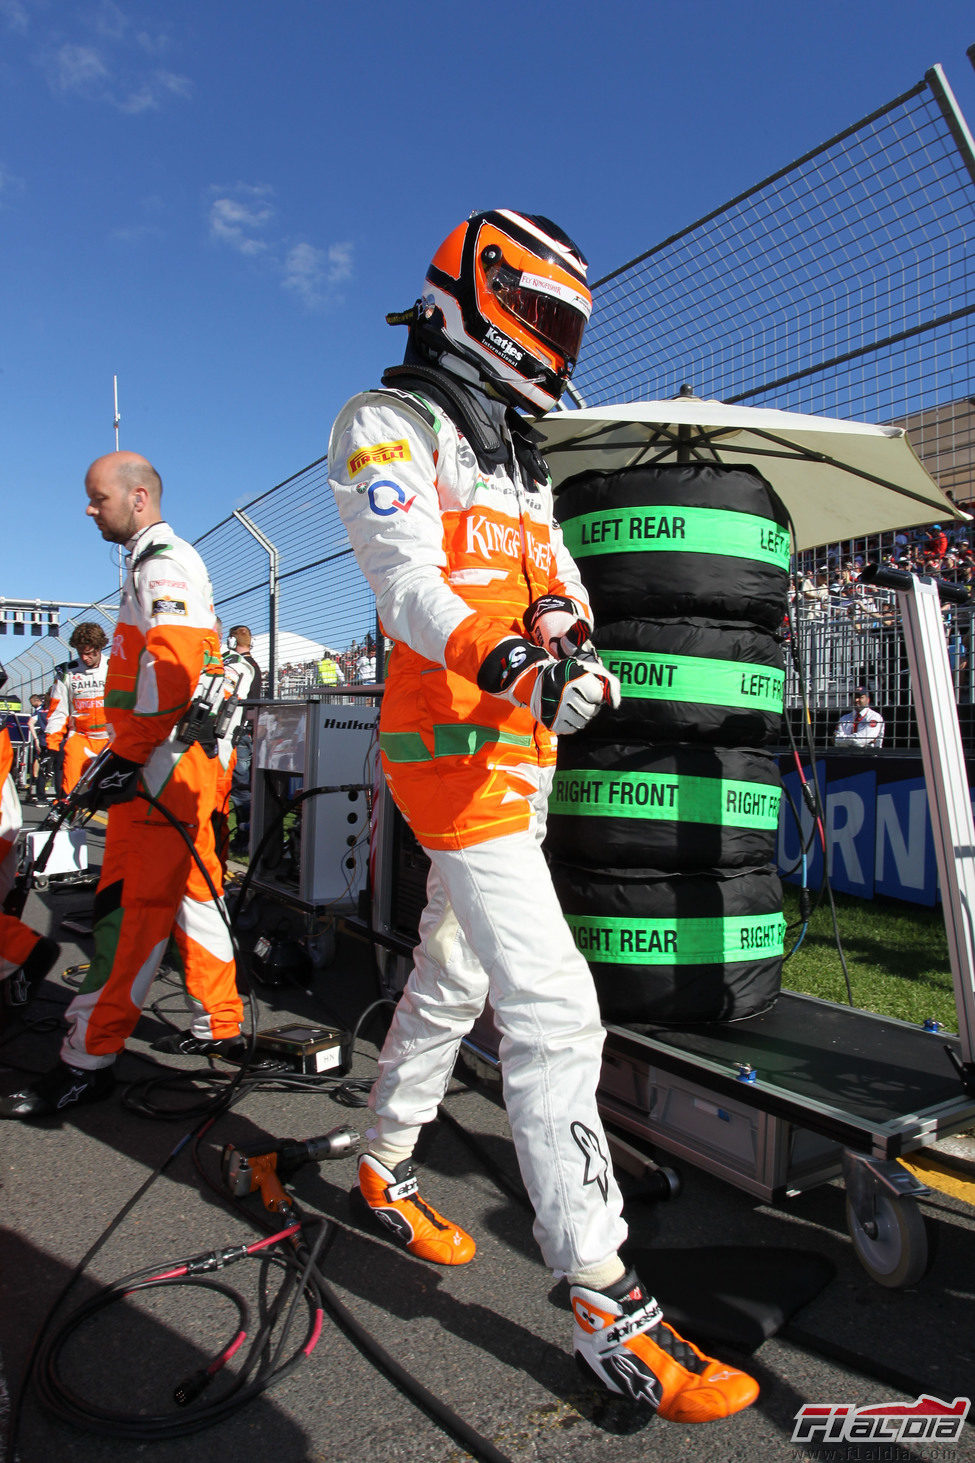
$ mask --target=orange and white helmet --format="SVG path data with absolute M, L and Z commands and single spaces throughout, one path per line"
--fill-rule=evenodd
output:
M 418 305 L 417 334 L 423 345 L 449 349 L 474 365 L 482 379 L 515 405 L 545 412 L 558 402 L 575 365 L 593 302 L 586 281 L 587 261 L 573 241 L 547 218 L 506 210 L 475 213 L 451 233 L 434 254 Z

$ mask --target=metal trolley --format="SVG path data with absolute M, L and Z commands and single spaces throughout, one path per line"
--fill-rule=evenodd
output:
M 874 569 L 871 578 L 898 593 L 919 726 L 958 1018 L 957 1037 L 785 991 L 770 1013 L 731 1024 L 678 1029 L 620 1023 L 608 1024 L 599 1102 L 605 1121 L 769 1201 L 844 1176 L 847 1222 L 857 1255 L 869 1274 L 884 1287 L 914 1284 L 928 1267 L 927 1235 L 917 1198 L 929 1191 L 896 1159 L 975 1123 L 975 927 L 975 828 L 941 615 L 939 584 L 910 574 Z M 496 1066 L 497 1036 L 488 1011 L 465 1043 L 469 1056 Z M 956 586 L 940 586 L 946 598 Z

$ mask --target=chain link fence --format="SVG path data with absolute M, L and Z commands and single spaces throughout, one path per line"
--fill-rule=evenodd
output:
M 943 72 L 937 66 L 907 92 L 596 283 L 594 313 L 574 385 L 587 405 L 675 397 L 686 382 L 698 396 L 906 426 L 928 470 L 960 505 L 972 506 L 975 427 L 975 288 L 971 241 L 975 234 L 975 145 Z M 222 626 L 246 624 L 257 638 L 266 696 L 302 696 L 320 686 L 317 662 L 329 648 L 348 682 L 371 678 L 369 658 L 382 650 L 373 597 L 355 562 L 332 499 L 323 457 L 239 508 L 196 541 L 211 576 Z M 809 673 L 809 702 L 818 746 L 829 746 L 836 717 L 863 678 L 876 683 L 876 698 L 888 719 L 887 746 L 917 746 L 896 611 L 882 615 L 884 596 L 872 596 L 863 630 L 839 598 L 820 616 L 803 611 L 802 583 L 851 565 L 902 554 L 905 547 L 888 535 L 807 550 L 795 563 L 796 647 Z M 47 690 L 70 633 L 67 619 L 55 639 L 7 657 L 11 691 Z M 972 702 L 972 612 L 952 611 L 944 627 L 962 712 Z M 975 556 L 975 536 L 954 546 L 957 558 L 936 572 L 963 578 L 963 555 Z M 793 665 L 787 685 L 787 706 L 794 716 L 803 701 Z M 114 599 L 108 598 L 80 617 L 113 619 Z M 961 720 L 966 747 L 975 752 L 975 736 L 966 710 Z

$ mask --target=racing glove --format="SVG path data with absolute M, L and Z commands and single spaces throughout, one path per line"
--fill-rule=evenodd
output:
M 599 661 L 589 662 L 575 658 L 557 659 L 541 648 L 519 637 L 512 636 L 500 642 L 482 663 L 477 679 L 478 686 L 483 691 L 504 697 L 515 704 L 527 707 L 538 722 L 556 734 L 570 734 L 584 727 L 605 703 L 617 708 L 620 703 L 619 681 Z
M 558 660 L 575 656 L 586 647 L 594 654 L 589 638 L 593 627 L 585 615 L 582 606 L 570 598 L 556 595 L 545 595 L 533 602 L 525 613 L 523 620 L 527 636 Z
M 68 797 L 67 802 L 71 808 L 91 812 L 130 800 L 136 795 L 142 765 L 107 749 L 91 762 Z

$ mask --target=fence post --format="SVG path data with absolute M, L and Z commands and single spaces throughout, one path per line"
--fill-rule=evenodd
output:
M 241 509 L 233 509 L 232 514 L 268 553 L 269 561 L 268 591 L 269 595 L 269 656 L 268 679 L 268 699 L 274 699 L 276 694 L 276 673 L 278 626 L 278 610 L 277 597 L 279 560 L 278 551 L 274 545 Z

